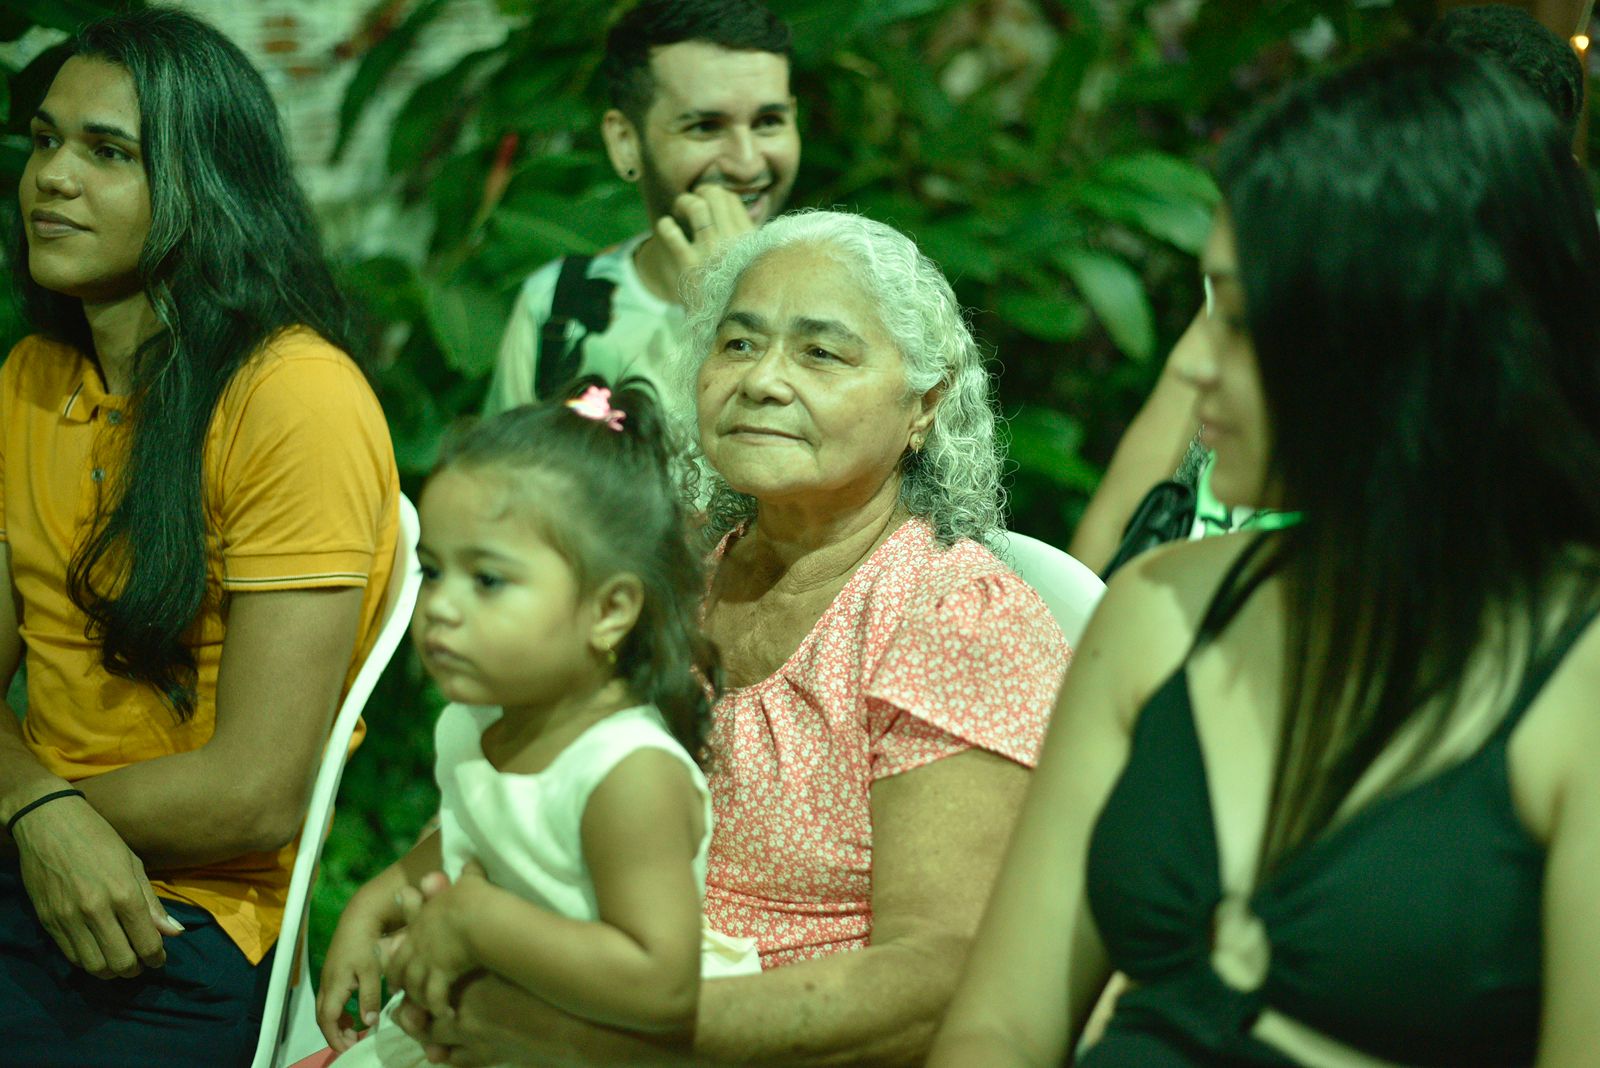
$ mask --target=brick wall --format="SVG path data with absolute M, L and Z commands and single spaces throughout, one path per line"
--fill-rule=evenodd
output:
M 330 160 L 343 93 L 359 62 L 359 53 L 351 48 L 372 10 L 391 6 L 400 15 L 412 4 L 387 0 L 178 0 L 178 5 L 206 19 L 237 43 L 260 69 L 278 103 L 301 182 L 319 215 L 330 249 L 343 252 L 393 251 L 419 259 L 428 239 L 428 219 L 402 218 L 384 168 L 390 121 L 416 86 L 466 54 L 501 42 L 511 27 L 492 0 L 453 0 L 429 26 L 414 49 L 373 100 L 339 161 Z

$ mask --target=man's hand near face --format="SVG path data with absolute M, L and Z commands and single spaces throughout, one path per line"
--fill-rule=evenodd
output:
M 755 228 L 742 200 L 734 193 L 719 185 L 704 185 L 691 192 L 679 195 L 674 202 L 672 212 L 656 220 L 654 232 L 669 252 L 677 277 L 676 291 L 682 296 L 685 279 L 725 243 Z

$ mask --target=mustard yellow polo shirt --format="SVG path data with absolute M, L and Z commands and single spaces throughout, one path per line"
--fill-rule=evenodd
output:
M 15 346 L 0 372 L 0 539 L 9 543 L 27 666 L 28 710 L 22 726 L 26 742 L 45 768 L 69 780 L 82 780 L 142 761 L 200 748 L 214 732 L 218 670 L 226 631 L 226 602 L 229 591 L 364 586 L 358 647 L 345 681 L 346 689 L 379 631 L 382 600 L 393 563 L 398 524 L 398 477 L 381 407 L 354 362 L 309 329 L 297 328 L 278 333 L 239 371 L 219 402 L 204 445 L 203 496 L 211 592 L 190 634 L 198 669 L 195 715 L 181 724 L 152 688 L 114 676 L 102 667 L 99 647 L 85 637 L 86 618 L 67 594 L 66 577 L 73 550 L 90 529 L 131 430 L 123 397 L 107 394 L 92 361 L 72 347 L 31 336 Z M 272 947 L 281 925 L 295 843 L 275 853 L 246 855 L 202 868 L 151 873 L 157 894 L 207 909 L 254 964 Z

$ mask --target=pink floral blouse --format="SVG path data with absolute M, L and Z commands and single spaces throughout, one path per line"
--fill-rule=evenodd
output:
M 977 746 L 1032 767 L 1071 651 L 1039 596 L 993 554 L 972 540 L 942 548 L 926 521 L 914 518 L 895 531 L 859 568 L 785 664 L 760 683 L 726 693 L 712 711 L 713 761 L 708 778 L 715 820 L 708 861 L 706 914 L 713 929 L 756 940 L 765 969 L 866 946 L 871 939 L 872 783 Z M 719 562 L 735 535 L 728 536 L 714 555 Z

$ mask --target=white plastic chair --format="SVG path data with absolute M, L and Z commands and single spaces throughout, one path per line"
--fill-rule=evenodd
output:
M 311 888 L 355 727 L 374 687 L 407 631 L 421 581 L 415 558 L 420 526 L 415 507 L 401 494 L 395 560 L 386 592 L 380 632 L 336 714 L 300 835 L 300 847 L 293 866 L 282 928 L 279 936 L 263 1011 L 262 1024 L 252 1068 L 283 1068 L 324 1048 L 327 1044 L 315 1021 L 315 1000 L 305 947 L 301 944 L 306 925 Z
M 1071 646 L 1077 646 L 1088 621 L 1105 590 L 1105 583 L 1084 564 L 1060 549 L 1032 537 L 1008 531 L 1003 537 L 1002 552 L 1017 572 L 1041 597 Z

